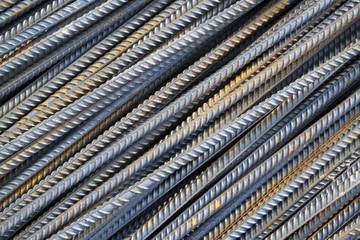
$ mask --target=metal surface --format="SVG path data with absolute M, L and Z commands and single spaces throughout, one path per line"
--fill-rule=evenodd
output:
M 358 239 L 360 235 L 359 201 L 360 195 L 360 0 L 354 0 L 137 0 L 133 1 L 117 0 L 5 0 L 0 3 L 0 239 L 308 239 Z

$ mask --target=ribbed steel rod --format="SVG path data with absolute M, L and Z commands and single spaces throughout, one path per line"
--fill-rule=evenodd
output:
M 277 237 L 269 237 L 272 239 L 278 239 L 286 236 L 297 235 L 298 238 L 303 238 L 308 235 L 310 230 L 312 232 L 319 227 L 320 222 L 321 223 L 333 214 L 334 209 L 339 208 L 339 203 L 341 208 L 347 203 L 346 200 L 349 200 L 351 196 L 356 196 L 359 192 L 359 186 L 357 183 L 359 176 L 359 161 L 353 165 L 344 173 L 339 176 L 328 186 L 323 190 L 313 199 L 308 203 L 285 224 L 272 235 Z M 297 234 L 295 231 L 294 226 L 290 223 L 297 223 Z M 316 217 L 317 214 L 319 218 Z
M 166 208 L 176 209 L 183 203 L 188 202 L 192 194 L 194 195 L 208 184 L 214 181 L 216 175 L 221 174 L 222 171 L 227 172 L 229 168 L 237 164 L 242 157 L 240 156 L 246 156 L 247 152 L 253 151 L 257 153 L 252 149 L 259 144 L 251 141 L 257 140 L 261 136 L 266 136 L 265 125 L 268 129 L 274 122 L 275 117 L 272 114 L 267 117 L 269 124 L 264 121 L 257 126 L 250 132 L 238 143 L 221 158 L 217 161 L 191 184 L 179 195 L 169 203 L 167 204 Z M 351 79 L 355 80 L 359 77 L 358 74 L 353 75 L 354 71 L 359 71 L 352 68 L 346 75 L 341 78 L 340 82 L 335 83 L 317 98 L 311 100 L 311 104 L 303 110 L 292 120 L 284 126 L 276 133 L 268 133 L 271 137 L 263 145 L 262 155 L 279 144 L 280 138 L 283 143 L 287 139 L 284 136 L 291 136 L 292 132 L 301 127 L 301 123 L 307 124 L 306 123 L 310 117 L 308 114 L 314 114 L 319 110 L 314 110 L 318 107 L 323 105 L 319 104 L 321 103 L 325 104 L 338 96 L 337 94 L 341 94 L 341 88 L 346 89 L 347 84 L 351 84 Z M 153 219 L 133 236 L 132 239 L 145 238 L 144 234 L 154 228 L 156 225 L 161 223 L 161 219 Z M 157 214 L 156 218 L 161 218 L 165 221 L 167 214 L 174 212 L 169 209 L 163 209 L 161 213 Z M 238 171 L 233 170 L 233 172 L 229 172 L 227 179 L 227 185 L 230 184 L 228 179 Z M 266 151 L 264 146 L 272 146 L 272 148 L 268 147 Z M 219 184 L 219 189 L 225 184 Z M 341 81 L 345 81 L 348 83 L 341 83 Z M 356 64 L 356 69 L 360 66 Z M 218 188 L 217 184 L 214 188 L 214 189 Z M 262 131 L 257 130 L 262 128 Z M 283 136 L 282 139 L 278 136 Z M 187 194 L 185 196 L 181 194 Z
M 36 9 L 26 16 L 23 17 L 20 22 L 15 22 L 6 27 L 4 31 L 1 32 L 0 37 L 0 44 L 1 44 L 7 41 L 11 38 L 20 33 L 31 26 L 35 23 L 38 22 L 46 17 L 52 13 L 55 12 L 66 5 L 67 4 L 73 1 L 74 0 L 53 0 L 45 5 L 38 9 Z
M 345 225 L 352 225 L 353 223 L 354 222 L 359 221 L 357 215 L 360 209 L 359 208 L 360 203 L 359 198 L 356 198 L 356 199 L 343 209 L 342 209 L 340 213 L 339 213 L 330 220 L 330 222 L 327 222 L 326 225 L 321 227 L 316 233 L 309 238 L 312 239 L 325 239 L 325 238 L 329 239 L 333 234 L 337 234 L 337 231 L 341 231 L 341 227 Z
M 6 95 L 10 94 L 29 82 L 31 78 L 48 68 L 65 56 L 81 46 L 81 41 L 91 39 L 98 35 L 110 30 L 111 31 L 137 12 L 151 1 L 136 1 L 125 4 L 122 0 L 117 3 L 113 3 L 103 4 L 92 10 L 89 13 L 66 25 L 65 29 L 61 28 L 47 36 L 44 37 L 39 41 L 31 46 L 25 51 L 11 57 L 3 62 L 0 67 L 0 75 L 10 80 L 3 83 L 0 89 L 0 101 L 6 100 Z M 87 27 L 88 31 L 81 35 L 81 34 Z M 32 69 L 28 67 L 29 64 L 33 64 Z M 122 11 L 114 11 L 120 7 Z M 14 74 L 19 73 L 18 76 Z M 58 48 L 55 52 L 55 48 Z
M 233 238 L 239 238 L 243 236 L 246 232 L 247 228 L 249 232 L 251 230 L 256 230 L 250 227 L 252 226 L 247 225 L 246 226 L 239 228 L 235 230 L 237 232 L 232 233 Z M 265 205 L 266 209 L 270 208 L 268 204 L 270 204 L 272 208 L 273 207 L 279 205 L 282 199 L 281 197 L 277 197 L 276 200 L 274 200 L 267 202 L 267 205 Z M 246 209 L 245 204 L 237 209 L 237 211 L 234 211 L 234 214 L 239 214 L 244 212 L 242 211 L 246 211 Z M 232 218 L 227 218 L 228 221 L 226 222 L 231 222 L 231 219 L 233 219 L 233 215 Z M 261 211 L 261 215 L 268 211 Z M 196 231 L 195 234 L 202 234 L 198 231 Z M 275 179 L 270 182 L 274 182 L 276 179 L 275 177 Z M 283 194 L 282 194 L 281 196 L 288 196 Z M 302 183 L 302 180 L 301 180 L 299 184 Z M 222 239 L 225 236 L 221 236 Z M 279 181 L 281 179 L 280 177 Z M 256 194 L 259 195 L 259 194 L 260 193 Z M 288 202 L 285 203 L 288 204 Z M 258 226 L 261 227 L 261 226 L 262 225 Z M 249 235 L 246 236 L 249 237 Z M 299 181 L 298 179 L 297 182 Z
M 107 87 L 106 86 L 109 86 L 109 83 L 106 83 L 104 87 L 103 85 L 100 89 L 96 90 L 93 94 L 95 95 L 96 94 L 100 94 L 97 92 L 103 91 L 105 91 L 103 90 Z M 119 81 L 121 80 L 124 81 L 123 79 L 125 79 L 126 75 L 124 76 L 120 75 L 121 78 L 119 79 L 116 80 Z M 133 69 L 135 70 L 129 71 L 131 72 L 126 74 L 128 75 L 133 72 L 135 71 L 139 71 L 135 69 L 137 68 Z M 87 96 L 86 95 L 84 100 L 82 100 L 82 102 L 85 101 L 86 97 L 87 98 L 89 97 Z M 81 104 L 81 102 L 80 102 L 76 104 Z M 164 49 L 163 53 L 165 51 Z M 160 68 L 162 67 L 160 66 L 159 66 Z M 142 77 L 145 78 L 145 77 L 146 76 Z M 170 45 L 169 47 L 171 47 Z M 43 124 L 42 122 L 41 124 Z
M 189 17 L 193 21 L 207 13 L 209 4 L 201 4 L 193 9 L 187 9 L 184 1 L 180 1 L 180 4 L 176 3 L 168 8 L 165 13 L 171 11 L 168 16 L 162 14 L 157 18 L 147 24 L 130 38 L 133 42 L 126 41 L 117 46 L 105 56 L 88 67 L 88 71 L 79 75 L 53 95 L 53 98 L 45 104 L 40 105 L 24 118 L 29 120 L 6 131 L 17 132 L 22 129 L 21 133 L 30 128 L 55 112 L 60 110 L 91 90 L 95 86 L 99 85 L 130 66 L 135 62 L 142 57 L 165 39 L 169 39 L 179 31 Z M 54 79 L 54 83 L 64 81 L 64 75 L 60 76 L 60 79 Z M 178 17 L 177 21 L 167 24 L 168 19 Z M 40 115 L 38 111 L 44 111 L 45 108 L 47 115 Z M 139 41 L 141 41 L 139 45 L 134 48 L 130 48 Z M 215 11 L 222 10 L 216 7 L 217 3 L 214 3 Z M 70 79 L 66 72 L 65 79 Z M 10 140 L 18 135 L 10 136 Z M 150 31 L 154 28 L 155 35 Z M 143 34 L 145 29 L 149 34 Z M 184 11 L 179 14 L 180 8 Z M 8 137 L 5 132 L 4 137 Z M 194 12 L 198 13 L 194 16 Z M 127 50 L 128 52 L 124 54 Z
M 359 237 L 360 157 L 360 0 L 133 0 L 5 0 L 0 3 L 0 239 L 9 239 L 305 239 L 355 239 Z
M 0 11 L 3 11 L 9 8 L 21 0 L 5 0 L 1 3 L 0 4 Z
M 258 131 L 258 134 L 262 133 L 264 137 L 267 137 L 266 131 L 264 131 L 265 127 L 265 125 L 264 125 L 259 129 L 262 129 L 262 131 Z M 249 146 L 253 146 L 253 144 L 249 142 L 247 143 Z M 204 186 L 204 183 L 203 182 L 199 185 Z M 246 148 L 246 145 L 244 145 L 243 148 Z M 187 198 L 183 200 L 189 199 Z M 271 117 L 268 118 L 272 119 Z M 296 108 L 299 109 L 299 107 Z M 192 188 L 194 187 L 195 188 L 193 185 Z M 191 192 L 190 189 L 189 192 Z M 323 50 L 326 51 L 328 50 Z M 270 132 L 269 134 L 271 134 Z M 217 170 L 218 172 L 218 169 Z
M 64 161 L 64 156 L 58 155 L 63 153 L 61 150 L 68 145 L 72 146 L 75 143 L 67 140 L 66 140 L 64 145 L 60 143 L 57 149 L 55 149 L 41 158 L 36 162 L 35 167 L 34 165 L 27 171 L 19 175 L 13 180 L 8 184 L 2 187 L 1 193 L 1 197 L 3 200 L 4 193 L 9 194 L 9 192 L 18 188 L 22 185 L 28 189 L 29 188 L 36 184 L 36 179 L 35 182 L 33 177 L 31 181 L 29 178 L 38 171 L 38 173 L 43 175 L 47 173 L 45 172 L 39 171 L 53 162 L 50 161 L 55 161 L 56 165 L 54 166 L 61 164 L 61 161 L 53 158 L 58 157 Z M 95 47 L 94 52 L 95 57 L 95 51 L 101 51 L 104 46 L 104 48 L 109 45 L 100 44 L 102 45 Z M 120 37 L 122 33 L 125 33 L 129 30 L 124 30 L 116 34 L 114 37 Z M 80 135 L 76 132 L 72 138 L 78 139 Z M 82 140 L 83 142 L 87 142 L 92 139 L 90 137 L 87 141 Z M 34 178 L 39 180 L 39 174 Z M 2 204 L 6 203 L 6 201 L 2 201 Z M 80 61 L 79 64 L 83 62 Z M 105 43 L 108 41 L 107 39 Z M 116 35 L 119 34 L 120 36 Z M 68 154 L 65 155 L 68 156 Z M 22 192 L 19 193 L 22 194 Z M 152 10 L 152 6 L 151 7 Z
M 47 83 L 22 102 L 11 112 L 7 109 L 6 110 L 9 116 L 2 117 L 1 120 L 4 126 L 2 126 L 3 130 L 7 129 L 9 125 L 13 124 L 22 117 L 28 113 L 30 109 L 34 108 L 36 103 L 40 103 L 53 94 L 62 86 L 71 80 L 87 68 L 88 73 L 83 73 L 72 81 L 75 83 L 90 76 L 103 66 L 121 54 L 114 54 L 127 47 L 121 46 L 114 48 L 128 37 L 133 39 L 133 44 L 150 34 L 151 30 L 156 31 L 156 27 L 164 21 L 172 17 L 176 17 L 176 10 L 180 5 L 176 2 L 163 11 L 160 15 L 148 23 L 146 22 L 153 12 L 164 6 L 169 1 L 159 1 L 149 5 L 149 10 L 146 8 L 141 12 L 135 16 L 109 36 L 97 45 L 90 51 L 85 54 L 75 62 L 58 74 Z M 56 97 L 65 97 L 66 89 L 63 90 L 63 95 L 53 96 Z M 137 30 L 136 28 L 142 26 L 140 25 L 146 23 L 141 29 Z M 15 111 L 19 114 L 14 114 Z M 62 105 L 67 103 L 63 102 Z M 98 64 L 93 63 L 98 62 Z
M 343 171 L 357 159 L 356 154 L 353 154 L 352 156 L 344 160 L 342 164 L 338 165 L 333 171 L 329 173 L 325 173 L 325 178 L 322 178 L 321 174 L 318 179 L 315 180 L 319 182 L 321 182 L 314 187 L 312 188 L 314 189 L 308 192 L 312 192 L 316 193 L 308 204 L 312 204 L 317 201 L 319 201 L 319 195 L 321 198 L 322 192 L 327 191 L 327 189 L 332 186 L 331 185 L 329 186 L 330 183 L 332 179 L 336 178 L 336 174 L 337 175 Z M 283 214 L 286 216 L 288 216 L 295 212 L 295 209 L 290 209 Z M 306 205 L 297 213 L 293 217 L 299 216 L 298 214 L 302 215 L 301 212 L 303 211 L 307 211 L 307 207 Z M 331 199 L 325 197 L 321 200 L 326 201 L 330 200 Z M 300 201 L 304 202 L 305 195 Z M 316 219 L 315 218 L 315 223 L 319 223 L 320 222 Z M 295 206 L 299 206 L 298 201 L 295 205 Z M 324 205 L 323 205 L 325 212 L 327 211 Z M 333 209 L 330 208 L 330 214 Z M 295 201 L 294 197 L 291 201 Z M 345 174 L 345 178 L 349 178 L 346 176 Z M 289 224 L 285 224 L 286 227 Z M 289 231 L 291 232 L 291 230 L 289 227 Z M 345 179 L 343 178 L 343 176 L 341 180 Z M 355 163 L 355 167 L 357 168 L 356 165 Z M 310 217 L 309 215 L 309 219 L 311 219 Z M 306 197 L 309 198 L 309 196 Z M 326 216 L 326 214 L 323 215 Z M 306 194 L 309 195 L 311 194 Z M 319 214 L 322 215 L 324 214 Z
M 2 168 L 4 174 L 17 165 L 7 164 L 5 159 L 11 156 L 14 151 L 20 147 L 19 143 L 22 144 L 33 138 L 34 136 L 51 129 L 53 130 L 47 134 L 50 138 L 43 137 L 43 143 L 47 145 L 52 141 L 64 134 L 64 131 L 68 131 L 76 126 L 75 122 L 79 124 L 106 106 L 108 109 L 107 114 L 102 113 L 102 117 L 96 121 L 101 122 L 100 120 L 109 115 L 115 110 L 117 106 L 121 105 L 127 100 L 136 96 L 136 92 L 129 93 L 129 87 L 137 89 L 137 92 L 144 91 L 146 86 L 151 88 L 151 84 L 155 84 L 150 79 L 156 80 L 158 83 L 161 79 L 157 78 L 158 74 L 153 75 L 153 71 L 158 69 L 165 74 L 170 74 L 163 72 L 167 69 L 171 62 L 175 63 L 176 58 L 174 59 L 171 58 L 173 54 L 165 55 L 169 62 L 169 64 L 163 64 L 159 65 L 154 68 L 149 68 L 150 61 L 143 61 L 127 70 L 117 78 L 112 79 L 104 84 L 99 88 L 85 96 L 81 100 L 58 112 L 29 131 L 24 133 L 16 139 L 5 145 L 1 149 L 4 169 Z M 231 22 L 243 14 L 248 9 L 249 5 L 241 6 L 242 2 L 235 4 L 227 9 L 222 13 L 218 15 L 198 27 L 198 31 L 193 31 L 181 38 L 172 45 L 167 46 L 151 55 L 153 61 L 159 61 L 166 51 L 171 51 L 172 48 L 178 48 L 186 42 L 193 41 L 189 39 L 184 40 L 191 36 L 206 41 L 209 37 L 200 33 L 206 29 L 208 24 L 212 24 L 218 21 L 221 22 L 214 30 L 215 32 L 225 26 L 227 22 Z M 39 141 L 36 146 L 29 146 L 28 150 L 24 149 L 23 153 L 37 152 L 41 149 L 41 145 Z M 139 78 L 136 78 L 138 82 L 131 85 L 125 85 L 125 83 L 134 78 L 133 74 Z M 190 58 L 190 44 L 186 49 L 182 49 Z M 232 11 L 237 7 L 241 7 L 234 12 L 238 13 L 233 15 Z M 182 61 L 175 64 L 180 68 Z M 80 114 L 78 110 L 87 109 Z M 56 132 L 53 127 L 60 126 Z M 60 118 L 61 124 L 58 122 L 57 118 Z M 69 124 L 62 123 L 67 120 Z M 13 156 L 11 162 L 15 163 Z M 91 108 L 85 108 L 90 104 Z M 72 109 L 71 113 L 67 110 Z M 65 117 L 63 114 L 66 110 Z M 179 51 L 176 55 L 179 56 Z M 118 99 L 112 102 L 111 100 Z M 11 146 L 16 146 L 15 149 Z M 17 154 L 20 156 L 21 152 Z M 183 57 L 183 61 L 186 59 Z M 174 65 L 171 67 L 174 69 Z
M 0 128 L 2 132 L 10 126 L 20 119 L 39 103 L 47 98 L 73 77 L 74 77 L 92 64 L 98 59 L 135 31 L 163 8 L 169 2 L 164 0 L 165 1 L 155 1 L 141 11 L 123 25 L 108 36 L 89 51 L 85 50 L 86 54 L 83 55 L 73 63 L 60 71 L 52 72 L 55 70 L 50 70 L 42 76 L 36 80 L 29 86 L 7 102 L 1 106 L 0 111 Z
M 359 199 L 360 198 L 356 198 L 355 200 L 334 217 L 330 223 L 319 230 L 315 236 L 311 236 L 311 239 L 322 239 L 322 236 L 327 237 L 327 232 L 325 231 L 329 229 L 337 231 L 334 234 L 329 236 L 328 239 L 356 239 L 359 235 L 359 228 L 360 218 L 358 209 Z M 338 218 L 341 221 L 345 220 L 347 224 L 342 225 L 339 229 L 336 229 L 338 227 L 333 223 L 337 223 Z
M 225 42 L 217 47 L 204 57 L 197 62 L 191 67 L 186 71 L 181 74 L 165 87 L 163 88 L 153 96 L 144 105 L 140 105 L 137 109 L 137 111 L 134 111 L 124 119 L 121 120 L 116 126 L 123 135 L 125 131 L 120 129 L 131 129 L 130 123 L 139 120 L 147 115 L 151 116 L 154 112 L 162 106 L 166 104 L 174 97 L 199 76 L 199 75 L 203 74 L 202 68 L 198 67 L 207 63 L 208 67 L 204 70 L 208 69 L 210 65 L 208 64 L 214 64 L 222 58 L 221 55 L 226 51 L 228 51 L 238 45 L 241 39 L 246 35 L 250 33 L 247 29 L 252 27 L 253 23 L 251 22 L 248 27 L 242 30 L 238 33 L 233 36 Z M 109 133 L 113 132 L 118 135 L 120 134 L 113 130 L 108 132 L 101 139 L 101 141 L 104 141 L 104 137 L 108 138 Z M 275 5 L 273 10 L 278 11 L 277 5 Z M 268 11 L 271 16 L 272 14 L 273 8 Z M 101 149 L 101 145 L 99 143 L 97 149 Z M 258 22 L 257 18 L 255 18 L 255 22 Z M 263 15 L 261 20 L 263 22 Z M 27 183 L 26 186 L 30 186 Z
M 186 233 L 182 230 L 178 229 L 176 233 L 173 234 L 182 234 Z M 190 225 L 185 225 L 184 223 L 184 227 L 188 228 L 186 229 L 190 229 L 192 228 L 194 224 Z M 221 210 L 219 209 L 221 208 L 216 208 L 211 210 L 214 212 Z M 191 219 L 188 220 L 191 221 L 192 221 L 192 218 L 196 218 L 197 216 L 198 215 L 193 215 Z M 200 224 L 200 221 L 197 221 L 195 225 Z M 180 237 L 176 235 L 175 235 L 172 237 Z M 327 65 L 325 64 L 326 65 L 322 67 L 328 68 L 326 67 L 325 66 Z M 251 183 L 247 183 L 248 186 Z M 332 65 L 330 62 L 329 65 Z M 321 71 L 320 69 L 317 71 Z M 168 236 L 171 237 L 171 236 L 172 235 Z M 225 194 L 224 196 L 226 196 Z M 245 172 L 245 169 L 244 170 Z
M 255 112 L 258 114 L 266 109 L 268 103 L 269 110 L 273 107 L 272 104 L 276 104 L 279 102 L 285 101 L 286 97 L 279 93 L 273 96 L 274 103 L 270 101 L 265 104 L 260 104 L 259 107 L 263 105 L 264 109 L 255 108 L 253 114 L 251 110 L 232 124 L 235 126 L 229 125 L 218 133 L 214 134 L 211 140 L 207 139 L 208 143 L 200 143 L 188 153 L 183 153 L 179 155 L 173 160 L 169 162 L 138 183 L 114 197 L 99 208 L 79 219 L 87 224 L 93 224 L 94 217 L 99 220 L 98 217 L 103 215 L 110 211 L 109 209 L 115 208 L 114 210 L 118 208 L 117 212 L 121 211 L 121 215 L 115 216 L 118 220 L 122 214 L 126 213 L 130 206 L 135 206 L 133 205 L 141 199 L 132 197 L 140 193 L 143 195 L 160 183 L 158 181 L 178 168 L 176 165 L 180 164 L 182 165 L 191 160 L 193 154 L 198 155 L 201 148 L 206 148 L 217 145 L 207 145 L 224 134 L 229 133 L 232 135 L 236 132 L 241 131 L 248 125 L 247 121 L 253 121 L 263 115 L 264 113 L 260 114 L 260 116 L 256 115 Z M 135 162 L 136 164 L 131 164 L 112 178 L 110 182 L 113 184 L 119 180 L 124 181 L 126 172 L 130 170 L 130 167 L 137 168 L 140 162 L 145 160 L 140 159 Z M 84 224 L 78 225 L 80 223 L 73 223 L 71 228 L 67 230 L 70 233 L 84 228 Z M 179 163 L 173 162 L 176 158 Z M 172 161 L 175 165 L 171 167 Z M 105 212 L 101 209 L 107 209 Z M 240 126 L 235 127 L 238 123 Z M 286 89 L 284 93 L 289 90 Z M 131 196 L 132 200 L 130 202 L 130 198 Z M 205 150 L 201 150 L 202 153 Z M 58 233 L 62 235 L 62 232 Z
M 10 38 L 5 42 L 0 45 L 0 56 L 3 58 L 11 52 L 23 45 L 37 36 L 41 34 L 50 29 L 56 25 L 80 11 L 96 1 L 76 1 L 65 6 L 58 11 L 42 20 L 37 23 L 36 15 L 34 20 L 36 23 L 29 27 L 23 30 L 17 35 Z
M 23 14 L 29 11 L 35 7 L 45 1 L 43 0 L 23 0 L 11 6 L 11 7 L 0 13 L 0 27 L 2 27 L 14 20 Z

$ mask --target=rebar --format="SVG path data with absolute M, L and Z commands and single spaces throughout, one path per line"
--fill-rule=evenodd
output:
M 360 165 L 360 0 L 144 0 L 90 0 L 4 0 L 0 6 L 0 239 L 290 239 L 354 239 L 359 237 Z

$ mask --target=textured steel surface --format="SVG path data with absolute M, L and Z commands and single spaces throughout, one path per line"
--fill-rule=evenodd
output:
M 360 0 L 109 0 L 5 0 L 0 2 L 0 239 L 296 239 L 360 239 Z

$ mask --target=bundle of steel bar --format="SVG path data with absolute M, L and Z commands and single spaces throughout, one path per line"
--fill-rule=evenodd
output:
M 2 0 L 0 4 L 0 239 L 221 239 L 360 239 L 360 0 L 49 0 Z

